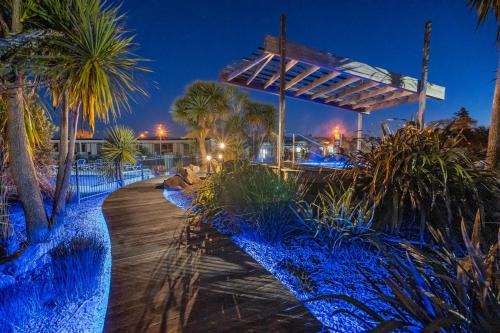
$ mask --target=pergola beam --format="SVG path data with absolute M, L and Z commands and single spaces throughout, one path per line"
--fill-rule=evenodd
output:
M 360 80 L 360 78 L 355 77 L 351 77 L 340 81 L 330 86 L 324 88 L 315 93 L 311 96 L 311 99 L 315 99 L 322 96 L 334 91 L 335 91 L 344 87 Z
M 330 80 L 342 74 L 338 72 L 333 72 L 319 78 L 307 85 L 299 89 L 294 95 L 299 96 Z
M 269 54 L 269 57 L 263 62 L 261 62 L 247 82 L 247 85 L 251 83 L 260 73 L 274 57 L 274 55 L 273 54 Z
M 264 89 L 266 89 L 274 83 L 280 76 L 280 72 L 277 72 L 268 80 L 264 86 Z M 285 73 L 289 71 L 294 66 L 298 63 L 298 61 L 294 59 L 291 59 L 286 65 L 285 69 Z
M 326 102 L 329 102 L 337 100 L 346 96 L 348 96 L 365 90 L 378 85 L 378 83 L 377 82 L 369 81 L 371 82 L 366 82 L 345 90 L 333 96 L 326 99 Z
M 232 80 L 243 73 L 252 68 L 272 55 L 273 54 L 266 53 L 265 51 L 265 53 L 249 62 L 248 64 L 240 68 L 235 70 L 230 74 L 228 75 L 227 80 L 230 81 Z
M 307 77 L 315 72 L 321 68 L 317 66 L 312 66 L 307 69 L 288 82 L 286 84 L 285 89 L 287 90 L 294 86 Z

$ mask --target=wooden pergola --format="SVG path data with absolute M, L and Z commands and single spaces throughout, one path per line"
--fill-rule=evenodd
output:
M 338 56 L 311 48 L 286 40 L 284 25 L 283 17 L 281 37 L 266 36 L 264 40 L 264 46 L 259 48 L 248 57 L 240 60 L 224 68 L 221 75 L 221 80 L 229 84 L 273 94 L 280 95 L 280 141 L 283 140 L 284 126 L 284 96 L 357 112 L 358 114 L 358 137 L 361 138 L 362 128 L 362 115 L 378 110 L 397 106 L 430 98 L 443 100 L 445 96 L 445 87 L 426 82 L 428 58 L 427 52 L 427 63 L 424 56 L 425 85 L 415 78 L 391 72 L 385 69 L 373 66 L 348 58 Z M 282 148 L 278 142 L 278 151 L 281 152 Z M 282 160 L 278 157 L 278 166 Z M 279 80 L 282 76 L 286 80 Z

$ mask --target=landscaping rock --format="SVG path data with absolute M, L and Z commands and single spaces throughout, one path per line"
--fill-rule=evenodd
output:
M 197 174 L 196 174 L 194 170 L 189 167 L 185 168 L 182 168 L 180 172 L 180 174 L 186 181 L 188 183 L 191 185 L 199 183 L 201 181 Z
M 182 176 L 178 175 L 174 175 L 164 180 L 163 184 L 164 188 L 168 189 L 169 190 L 181 190 L 189 186 L 189 185 Z
M 190 164 L 188 167 L 195 173 L 197 174 L 200 173 L 201 169 L 200 167 L 196 165 Z

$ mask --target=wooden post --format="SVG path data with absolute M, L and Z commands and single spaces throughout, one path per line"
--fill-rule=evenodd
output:
M 427 21 L 425 25 L 424 40 L 421 79 L 419 83 L 419 107 L 417 117 L 417 123 L 419 128 L 423 130 L 424 124 L 424 115 L 426 104 L 426 99 L 428 76 L 428 71 L 430 51 L 430 45 L 431 29 L 432 25 L 431 21 Z
M 286 48 L 285 50 L 286 42 L 286 19 L 285 15 L 281 15 L 280 26 L 281 24 L 280 35 L 280 81 L 279 104 L 278 131 L 278 150 L 277 155 L 278 173 L 281 175 L 283 154 L 284 132 L 285 106 L 285 94 L 286 82 L 285 78 L 286 68 Z
M 363 135 L 362 124 L 362 118 L 363 114 L 360 112 L 358 113 L 357 126 L 357 140 L 356 147 L 357 151 L 360 151 L 361 149 L 362 133 Z

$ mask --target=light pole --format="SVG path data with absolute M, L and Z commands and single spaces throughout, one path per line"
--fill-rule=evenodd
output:
M 162 139 L 163 135 L 165 132 L 165 130 L 162 124 L 159 124 L 157 128 L 157 133 L 159 137 L 160 144 L 160 148 L 159 151 L 161 157 L 162 155 Z
M 212 157 L 211 155 L 207 155 L 206 157 L 207 163 L 207 173 L 210 174 L 210 173 L 211 169 L 210 171 Z

